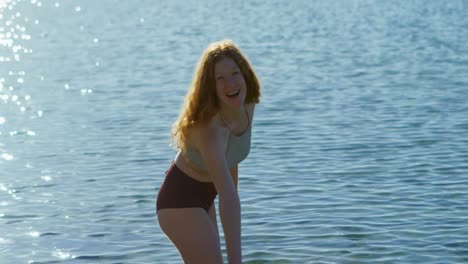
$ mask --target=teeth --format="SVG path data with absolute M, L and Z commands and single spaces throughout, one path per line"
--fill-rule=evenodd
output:
M 237 91 L 231 92 L 233 93 L 229 93 L 226 95 L 230 96 L 233 96 L 237 94 L 239 91 L 238 89 Z

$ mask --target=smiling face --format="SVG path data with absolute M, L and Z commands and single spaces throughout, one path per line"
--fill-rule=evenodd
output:
M 234 60 L 228 57 L 225 57 L 215 64 L 214 75 L 216 83 L 216 91 L 220 104 L 233 110 L 238 110 L 244 105 L 246 97 L 246 92 L 247 88 L 245 79 L 239 67 Z

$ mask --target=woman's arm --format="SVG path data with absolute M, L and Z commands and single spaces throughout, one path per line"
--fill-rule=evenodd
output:
M 227 135 L 219 128 L 209 125 L 200 129 L 200 140 L 199 149 L 205 161 L 209 173 L 212 178 L 213 183 L 218 193 L 219 198 L 218 202 L 220 219 L 223 227 L 228 257 L 228 263 L 233 264 L 242 263 L 241 250 L 241 225 L 240 202 L 234 181 L 229 171 L 224 153 L 224 147 L 227 141 Z
M 234 166 L 236 167 L 233 167 L 229 170 L 233 180 L 236 190 L 238 190 L 238 165 Z
M 217 236 L 218 240 L 219 243 L 220 241 L 219 232 L 217 220 L 215 204 L 213 203 L 211 207 L 210 208 L 208 213 L 216 229 Z M 236 166 L 230 169 L 229 170 L 233 180 L 233 181 L 237 191 L 238 187 L 238 167 L 236 164 Z

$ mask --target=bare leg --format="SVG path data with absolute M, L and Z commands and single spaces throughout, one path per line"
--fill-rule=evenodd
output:
M 223 263 L 223 260 L 219 244 L 218 231 L 217 227 L 213 224 L 212 220 L 203 208 L 173 208 L 171 209 L 162 209 L 158 211 L 158 219 L 160 227 L 167 236 L 176 247 L 186 264 L 211 263 L 216 264 Z

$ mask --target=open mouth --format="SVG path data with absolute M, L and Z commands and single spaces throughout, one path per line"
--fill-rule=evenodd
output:
M 225 95 L 228 96 L 226 97 L 233 98 L 239 95 L 240 94 L 240 90 L 235 90 L 237 91 L 234 91 Z

